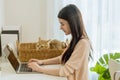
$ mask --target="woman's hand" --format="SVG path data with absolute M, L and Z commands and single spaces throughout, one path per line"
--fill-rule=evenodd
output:
M 28 65 L 28 67 L 32 69 L 34 71 L 46 74 L 52 75 L 59 76 L 59 68 L 48 68 L 44 66 L 40 65 L 36 62 L 29 62 Z
M 43 60 L 34 59 L 30 59 L 28 62 L 28 63 L 35 62 L 41 65 L 43 64 Z
M 42 73 L 43 69 L 42 71 L 42 66 L 41 66 L 35 62 L 30 62 L 29 64 L 28 62 L 28 67 L 32 69 L 33 71 L 40 72 Z

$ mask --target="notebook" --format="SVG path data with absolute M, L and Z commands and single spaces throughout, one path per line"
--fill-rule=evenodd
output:
M 16 73 L 38 73 L 34 71 L 31 71 L 33 70 L 27 67 L 27 62 L 20 62 L 15 56 L 13 52 L 13 49 L 12 51 L 8 45 L 7 48 L 9 52 L 9 53 L 8 57 L 7 57 L 9 61 Z

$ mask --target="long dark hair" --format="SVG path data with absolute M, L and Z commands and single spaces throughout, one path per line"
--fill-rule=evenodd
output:
M 83 37 L 88 39 L 87 33 L 85 32 L 85 28 L 84 27 L 81 13 L 78 8 L 74 5 L 72 4 L 70 4 L 61 9 L 58 15 L 58 18 L 64 19 L 64 20 L 68 21 L 68 22 L 70 26 L 71 33 L 72 37 L 72 39 L 68 48 L 65 52 L 62 57 L 62 63 L 66 63 L 67 61 L 70 57 L 73 51 L 75 46 L 78 42 L 81 38 L 82 40 L 82 36 L 85 36 Z

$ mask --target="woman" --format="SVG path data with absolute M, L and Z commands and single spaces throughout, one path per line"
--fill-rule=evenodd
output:
M 71 34 L 72 38 L 72 39 L 69 45 L 63 53 L 63 54 L 57 57 L 49 59 L 44 60 L 40 60 L 34 59 L 29 60 L 28 67 L 31 68 L 36 71 L 39 72 L 46 74 L 58 76 L 63 76 L 67 77 L 68 80 L 88 80 L 88 59 L 90 56 L 91 55 L 90 52 L 92 48 L 91 48 L 89 39 L 86 32 L 84 27 L 81 13 L 78 8 L 74 5 L 73 4 L 69 4 L 60 11 L 58 15 L 58 18 L 61 25 L 60 27 L 64 32 L 67 35 Z M 44 64 L 62 64 L 60 68 L 52 69 L 43 67 L 38 64 L 46 65 Z

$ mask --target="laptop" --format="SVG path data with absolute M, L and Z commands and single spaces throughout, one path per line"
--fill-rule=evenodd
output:
M 27 67 L 27 62 L 20 62 L 15 56 L 13 50 L 12 51 L 8 45 L 7 44 L 7 48 L 9 52 L 9 53 L 8 57 L 7 57 L 9 61 L 16 73 L 37 73 L 39 72 L 31 71 L 33 70 Z

